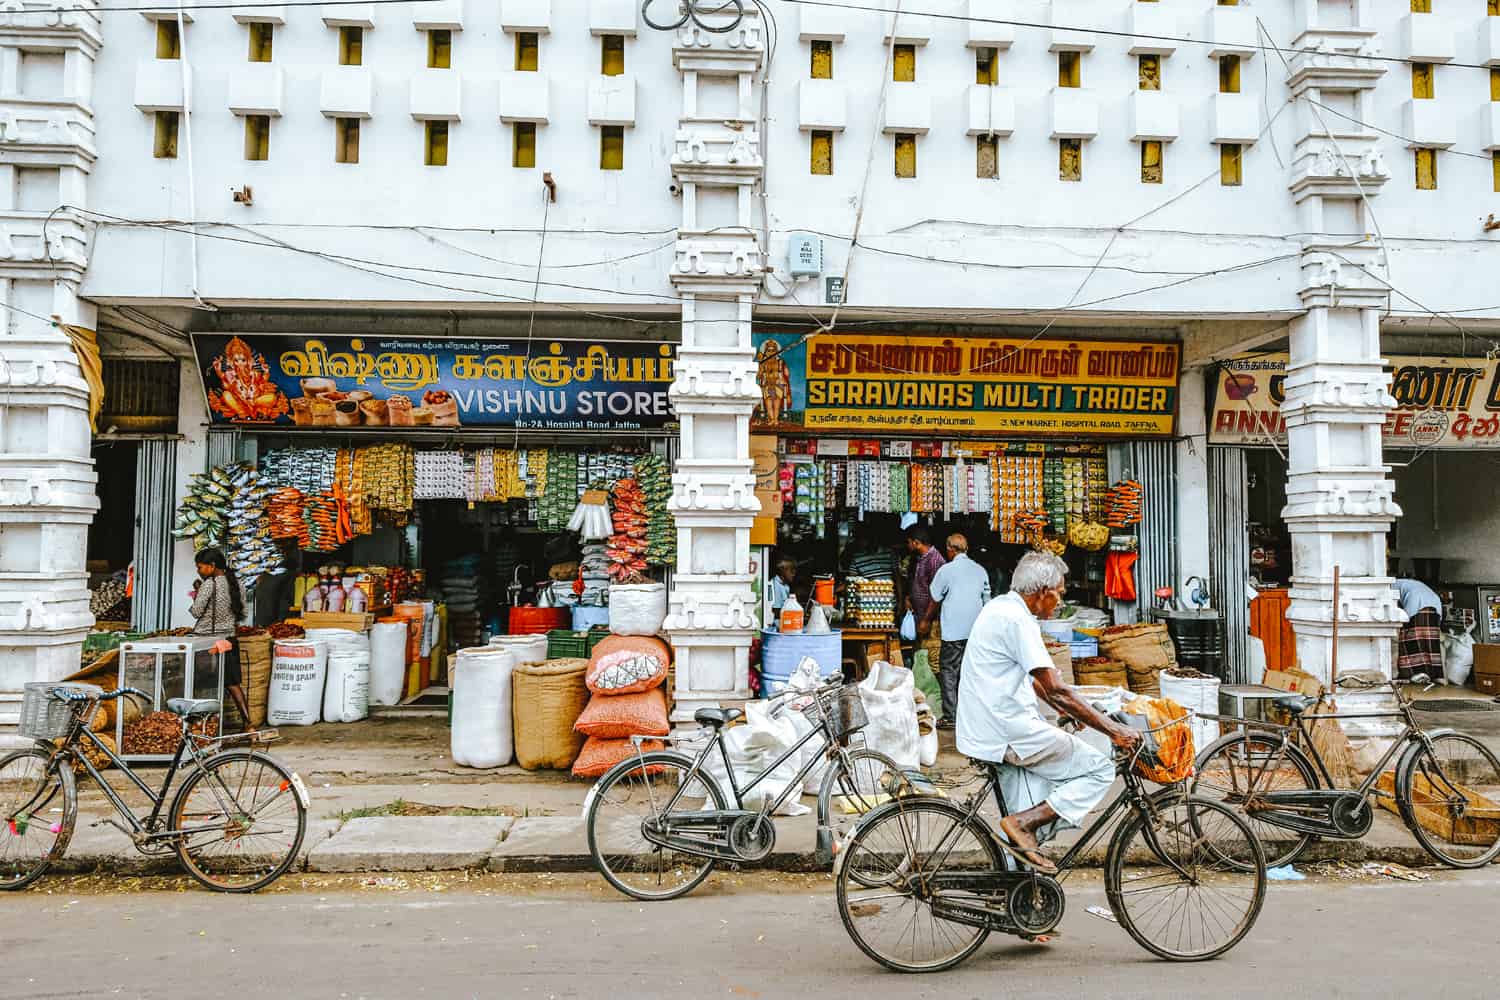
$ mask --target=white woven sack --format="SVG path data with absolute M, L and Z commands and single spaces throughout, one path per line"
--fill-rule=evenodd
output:
M 1161 697 L 1179 704 L 1194 713 L 1192 725 L 1195 753 L 1204 749 L 1219 736 L 1219 727 L 1216 721 L 1199 719 L 1200 714 L 1215 714 L 1219 712 L 1218 699 L 1221 682 L 1218 678 L 1189 678 L 1177 677 L 1167 671 L 1162 671 L 1159 676 Z
M 374 624 L 370 634 L 370 663 L 369 704 L 374 705 L 395 705 L 399 703 L 405 686 L 407 669 L 406 654 L 409 627 L 405 621 Z
M 274 647 L 267 706 L 267 722 L 273 726 L 310 725 L 320 722 L 329 648 L 324 642 L 302 640 L 278 641 Z
M 512 683 L 515 659 L 508 651 L 491 647 L 461 649 L 454 664 L 453 715 L 451 734 L 451 753 L 456 764 L 469 767 L 492 768 L 509 764 L 513 756 Z
M 668 610 L 667 593 L 665 584 L 611 584 L 609 594 L 610 629 L 615 635 L 656 636 L 661 630 Z
M 368 717 L 371 667 L 370 653 L 342 651 L 329 656 L 323 701 L 323 718 L 325 722 L 351 723 Z

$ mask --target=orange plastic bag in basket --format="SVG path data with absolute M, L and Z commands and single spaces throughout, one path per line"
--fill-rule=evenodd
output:
M 1148 763 L 1144 754 L 1135 764 L 1136 773 L 1147 780 L 1161 784 L 1175 784 L 1193 775 L 1195 754 L 1189 712 L 1185 707 L 1169 699 L 1140 696 L 1132 699 L 1123 705 L 1123 712 L 1145 717 L 1149 728 L 1156 731 L 1149 736 L 1157 745 L 1155 762 Z

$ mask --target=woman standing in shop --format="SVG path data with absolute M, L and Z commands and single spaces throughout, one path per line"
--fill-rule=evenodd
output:
M 238 580 L 222 552 L 216 548 L 205 548 L 195 555 L 199 578 L 190 612 L 196 621 L 191 634 L 202 636 L 224 636 L 230 646 L 223 659 L 223 685 L 240 714 L 247 731 L 253 731 L 247 700 L 242 685 L 242 675 L 236 631 L 244 616 L 245 606 L 244 595 Z

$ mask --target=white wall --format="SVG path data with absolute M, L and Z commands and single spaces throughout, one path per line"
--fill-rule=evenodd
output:
M 1085 143 L 1082 183 L 1060 182 L 1049 108 L 1057 71 L 1048 28 L 1019 27 L 1000 59 L 1000 85 L 1015 96 L 1015 133 L 1000 140 L 998 180 L 976 179 L 974 139 L 965 134 L 975 58 L 963 20 L 932 20 L 930 43 L 918 48 L 916 85 L 931 106 L 931 131 L 918 140 L 918 178 L 893 177 L 891 138 L 878 131 L 875 111 L 887 57 L 879 16 L 856 10 L 842 16 L 847 39 L 834 45 L 834 80 L 848 96 L 848 128 L 836 137 L 834 176 L 810 176 L 807 133 L 799 128 L 799 87 L 809 72 L 809 45 L 797 36 L 808 7 L 771 0 L 781 33 L 770 81 L 767 176 L 774 255 L 779 259 L 788 230 L 826 232 L 827 273 L 841 273 L 873 138 L 872 170 L 849 288 L 851 306 L 1013 315 L 1066 305 L 1118 226 L 1131 222 L 1076 302 L 1109 316 L 1289 316 L 1299 310 L 1297 256 L 1303 224 L 1288 189 L 1295 113 L 1290 108 L 1246 154 L 1243 187 L 1221 187 L 1211 122 L 1218 68 L 1205 46 L 1183 42 L 1163 62 L 1164 93 L 1180 102 L 1181 136 L 1166 148 L 1165 184 L 1143 185 L 1128 112 L 1139 74 L 1128 38 L 1100 36 L 1082 61 L 1082 84 L 1099 104 L 1099 136 Z M 284 115 L 273 122 L 269 162 L 244 162 L 242 122 L 227 110 L 228 76 L 246 60 L 246 30 L 223 11 L 199 11 L 186 36 L 195 78 L 194 128 L 200 219 L 256 227 L 303 247 L 467 274 L 411 277 L 475 289 L 467 293 L 374 275 L 304 256 L 203 238 L 201 287 L 209 299 L 388 303 L 465 302 L 502 309 L 530 299 L 537 238 L 541 222 L 540 173 L 553 171 L 561 196 L 550 208 L 544 300 L 668 308 L 676 299 L 664 275 L 679 209 L 668 189 L 681 90 L 670 62 L 670 36 L 645 28 L 626 42 L 627 70 L 638 77 L 637 126 L 628 130 L 625 171 L 599 171 L 597 130 L 587 123 L 586 86 L 599 67 L 598 42 L 575 4 L 553 3 L 553 32 L 541 38 L 541 71 L 551 79 L 551 121 L 539 128 L 537 170 L 510 167 L 510 127 L 498 121 L 499 71 L 511 65 L 514 38 L 499 31 L 495 3 L 472 0 L 454 44 L 454 70 L 463 80 L 462 121 L 453 126 L 450 167 L 423 167 L 420 124 L 409 116 L 409 79 L 425 67 L 425 41 L 404 5 L 379 6 L 365 41 L 365 63 L 375 78 L 374 118 L 362 127 L 360 165 L 333 164 L 333 125 L 318 111 L 321 74 L 336 63 L 337 32 L 322 24 L 319 7 L 289 7 L 275 35 L 275 64 L 286 72 Z M 1364 228 L 1384 232 L 1395 284 L 1436 308 L 1464 308 L 1466 324 L 1500 323 L 1500 300 L 1489 294 L 1497 239 L 1477 225 L 1494 187 L 1486 159 L 1444 153 L 1438 192 L 1416 192 L 1410 151 L 1400 139 L 1379 140 L 1391 173 Z M 99 161 L 90 197 L 100 210 L 133 219 L 186 216 L 185 162 L 151 158 L 151 119 L 132 104 L 138 63 L 153 54 L 152 27 L 143 18 L 115 16 L 98 67 Z M 185 297 L 189 261 L 186 236 L 104 227 L 85 290 L 100 300 Z M 1489 80 L 1485 70 L 1440 67 L 1437 102 L 1451 109 L 1460 149 L 1483 156 Z M 1285 69 L 1274 52 L 1244 59 L 1241 91 L 1259 102 L 1264 120 L 1286 106 Z M 1365 112 L 1379 128 L 1400 134 L 1410 75 L 1398 64 L 1382 79 Z M 1126 31 L 1134 4 L 1125 0 L 1059 4 L 1058 20 Z M 1458 61 L 1482 61 L 1483 4 L 1451 5 Z M 1183 36 L 1203 38 L 1212 5 L 1200 0 L 1159 0 Z M 799 314 L 822 305 L 822 287 L 804 283 L 786 298 L 762 294 L 763 311 Z M 1404 3 L 1374 10 L 1383 52 L 1399 55 Z M 1255 6 L 1271 37 L 1290 46 L 1295 18 L 1286 3 Z M 1045 22 L 1047 3 L 995 3 L 996 15 Z M 249 183 L 256 193 L 253 207 L 232 204 L 228 192 Z M 968 4 L 928 0 L 918 9 L 964 14 Z M 367 227 L 474 226 L 460 234 Z M 1248 269 L 1183 282 L 1197 273 L 1242 265 Z M 592 267 L 558 267 L 634 255 L 629 261 Z M 1426 313 L 1398 298 L 1394 315 Z M 984 262 L 972 268 L 911 257 Z

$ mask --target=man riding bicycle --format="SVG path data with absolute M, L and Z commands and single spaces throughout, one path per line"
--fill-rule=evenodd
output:
M 1030 552 L 1021 559 L 1012 577 L 1011 591 L 989 602 L 974 623 L 962 664 L 956 744 L 958 751 L 971 758 L 1018 767 L 1031 795 L 1007 795 L 1007 803 L 1025 801 L 1037 804 L 1001 819 L 1001 828 L 1015 850 L 1040 872 L 1056 874 L 1057 868 L 1040 850 L 1037 830 L 1050 834 L 1061 824 L 1078 827 L 1109 790 L 1115 778 L 1114 761 L 1088 743 L 1048 722 L 1039 712 L 1039 697 L 1062 715 L 1104 733 L 1118 749 L 1131 750 L 1141 741 L 1141 734 L 1100 714 L 1063 681 L 1046 649 L 1037 620 L 1051 618 L 1063 601 L 1067 564 L 1049 553 Z

